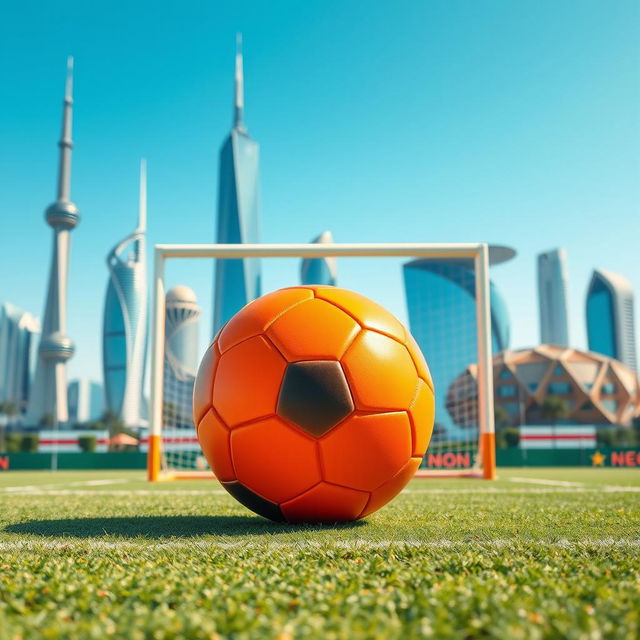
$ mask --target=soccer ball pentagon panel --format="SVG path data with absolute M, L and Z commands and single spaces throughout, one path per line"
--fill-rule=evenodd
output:
M 244 307 L 225 325 L 203 356 L 194 386 L 193 407 L 199 442 L 213 472 L 228 492 L 249 509 L 272 520 L 294 522 L 334 522 L 354 520 L 369 515 L 394 498 L 413 476 L 428 446 L 434 419 L 433 385 L 426 362 L 412 337 L 392 314 L 364 296 L 345 289 L 323 286 L 285 288 L 265 295 Z

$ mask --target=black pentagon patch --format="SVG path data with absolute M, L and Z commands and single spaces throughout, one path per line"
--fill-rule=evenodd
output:
M 228 482 L 221 482 L 224 488 L 239 502 L 259 515 L 277 522 L 285 522 L 285 519 L 279 506 L 261 497 L 250 490 L 238 481 L 232 481 Z
M 313 436 L 320 437 L 354 410 L 354 406 L 347 381 L 339 362 L 335 361 L 304 361 L 291 363 L 287 366 L 279 396 L 277 410 L 279 415 L 295 424 Z

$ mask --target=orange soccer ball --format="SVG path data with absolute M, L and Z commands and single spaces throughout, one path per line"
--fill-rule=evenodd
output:
M 228 492 L 254 512 L 280 522 L 332 522 L 353 520 L 369 515 L 394 498 L 413 476 L 429 444 L 434 418 L 433 385 L 426 362 L 412 336 L 393 315 L 364 296 L 345 289 L 325 286 L 306 286 L 278 290 L 249 303 L 225 325 L 203 356 L 194 386 L 193 407 L 199 442 L 212 470 Z

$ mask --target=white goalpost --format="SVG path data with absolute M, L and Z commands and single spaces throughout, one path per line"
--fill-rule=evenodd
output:
M 149 481 L 213 476 L 199 452 L 194 424 L 186 424 L 183 415 L 178 426 L 171 421 L 178 410 L 168 412 L 164 386 L 165 356 L 165 270 L 167 261 L 183 259 L 294 258 L 328 258 L 403 257 L 443 263 L 465 264 L 465 283 L 456 283 L 467 290 L 463 300 L 445 296 L 433 300 L 433 331 L 455 329 L 458 320 L 467 340 L 467 353 L 471 353 L 471 360 L 464 365 L 476 367 L 476 376 L 466 384 L 456 411 L 447 409 L 436 403 L 436 424 L 454 420 L 455 440 L 448 439 L 445 429 L 435 431 L 419 475 L 442 475 L 467 476 L 494 479 L 496 474 L 493 387 L 491 310 L 488 245 L 484 243 L 357 243 L 349 244 L 159 244 L 154 250 L 153 298 L 151 336 L 151 386 L 147 468 Z M 461 386 L 458 378 L 454 392 L 460 396 Z M 442 388 L 442 406 L 449 390 Z M 437 394 L 440 380 L 434 375 L 434 383 Z M 449 386 L 452 377 L 448 375 L 442 386 Z M 425 354 L 428 364 L 432 365 L 429 352 Z M 431 462 L 443 460 L 445 465 L 435 465 Z M 468 304 L 474 304 L 473 312 L 468 313 Z M 459 344 L 460 338 L 456 336 L 455 345 Z

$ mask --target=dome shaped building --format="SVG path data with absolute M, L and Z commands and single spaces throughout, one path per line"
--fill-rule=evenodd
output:
M 199 337 L 198 330 L 201 310 L 197 303 L 196 295 L 188 286 L 178 285 L 169 290 L 166 295 L 165 318 L 164 388 L 163 428 L 193 428 L 192 413 L 192 400 L 193 386 L 199 361 L 198 347 Z
M 560 398 L 565 402 L 566 414 L 559 421 L 571 424 L 616 425 L 629 426 L 634 417 L 640 415 L 640 380 L 632 369 L 619 361 L 594 352 L 586 352 L 554 345 L 541 345 L 534 348 L 502 352 L 495 355 L 493 363 L 495 404 L 503 410 L 512 426 L 527 424 L 543 424 L 549 422 L 543 411 L 545 400 L 551 396 Z M 447 393 L 446 408 L 453 420 L 462 427 L 470 426 L 476 406 L 476 385 L 477 365 L 472 364 L 451 383 Z

